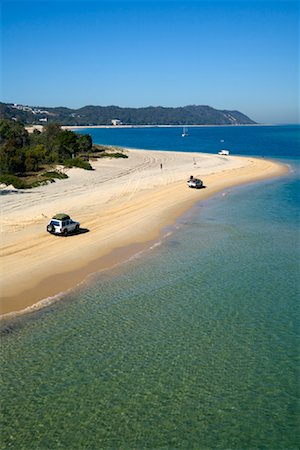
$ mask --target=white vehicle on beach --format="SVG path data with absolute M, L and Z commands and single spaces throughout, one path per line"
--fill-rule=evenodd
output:
M 78 231 L 80 227 L 80 223 L 72 220 L 69 215 L 68 215 L 64 213 L 60 213 L 53 216 L 53 217 L 50 221 L 47 226 L 47 232 L 48 232 L 52 234 L 67 235 L 75 231 Z
M 189 180 L 188 179 L 187 183 L 190 188 L 194 188 L 198 189 L 203 187 L 203 183 L 202 180 L 196 178 L 195 179 L 192 175 Z
M 229 150 L 220 150 L 218 153 L 219 155 L 228 156 L 229 156 Z

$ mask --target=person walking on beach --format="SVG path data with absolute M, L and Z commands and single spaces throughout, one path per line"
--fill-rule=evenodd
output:
M 162 163 L 160 163 L 160 169 L 162 169 L 163 165 L 162 167 Z

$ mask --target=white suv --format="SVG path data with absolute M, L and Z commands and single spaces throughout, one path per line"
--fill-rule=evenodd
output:
M 52 234 L 55 234 L 66 235 L 71 232 L 78 231 L 80 227 L 80 223 L 72 220 L 69 215 L 62 213 L 55 215 L 48 224 L 47 227 L 47 231 Z

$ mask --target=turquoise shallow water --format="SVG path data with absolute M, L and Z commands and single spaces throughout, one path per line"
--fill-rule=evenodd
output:
M 166 236 L 157 245 L 111 271 L 95 274 L 88 281 L 56 303 L 38 312 L 3 323 L 1 343 L 1 448 L 21 450 L 68 449 L 271 449 L 298 449 L 300 440 L 299 419 L 299 199 L 299 162 L 288 160 L 293 170 L 288 176 L 260 183 L 227 190 L 207 201 L 197 205 L 172 228 L 164 231 Z
M 297 417 L 298 378 L 297 374 L 299 317 L 298 294 L 299 259 L 296 199 L 299 183 L 295 174 L 284 178 L 227 191 L 196 207 L 180 220 L 169 236 L 158 246 L 107 273 L 95 274 L 87 286 L 82 286 L 61 301 L 44 310 L 22 319 L 9 322 L 2 330 L 2 448 L 27 449 L 103 449 L 110 448 L 139 449 L 143 448 L 248 449 L 299 449 L 299 431 Z

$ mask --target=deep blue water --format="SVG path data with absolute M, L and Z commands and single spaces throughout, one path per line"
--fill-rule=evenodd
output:
M 112 270 L 96 274 L 86 283 L 46 309 L 4 324 L 1 351 L 2 393 L 1 408 L 1 448 L 21 450 L 68 449 L 176 449 L 297 450 L 300 442 L 299 417 L 299 259 L 299 162 L 296 157 L 299 127 L 240 127 L 232 129 L 205 129 L 208 148 L 217 131 L 216 144 L 222 135 L 230 150 L 242 154 L 237 145 L 238 139 L 246 144 L 250 153 L 279 158 L 289 164 L 291 171 L 286 176 L 246 186 L 229 189 L 204 202 L 198 204 L 165 233 L 159 244 Z M 133 147 L 133 135 L 137 132 L 136 145 L 145 148 L 147 140 L 157 141 L 150 133 L 167 133 L 162 141 L 175 148 L 175 141 L 167 138 L 175 129 L 96 130 L 119 136 L 130 131 L 131 141 L 105 141 L 100 137 L 98 142 Z M 248 136 L 242 140 L 243 129 Z
M 229 149 L 232 154 L 245 155 L 268 156 L 280 158 L 299 158 L 300 148 L 300 129 L 299 125 L 286 125 L 282 126 L 237 126 L 231 127 L 227 126 L 209 127 L 190 127 L 188 136 L 184 138 L 181 136 L 182 132 L 182 127 L 161 128 L 159 127 L 147 128 L 127 128 L 91 129 L 79 130 L 80 133 L 87 133 L 91 135 L 95 143 L 120 146 L 132 148 L 159 150 L 168 150 L 188 152 L 198 152 L 216 153 L 223 148 Z

